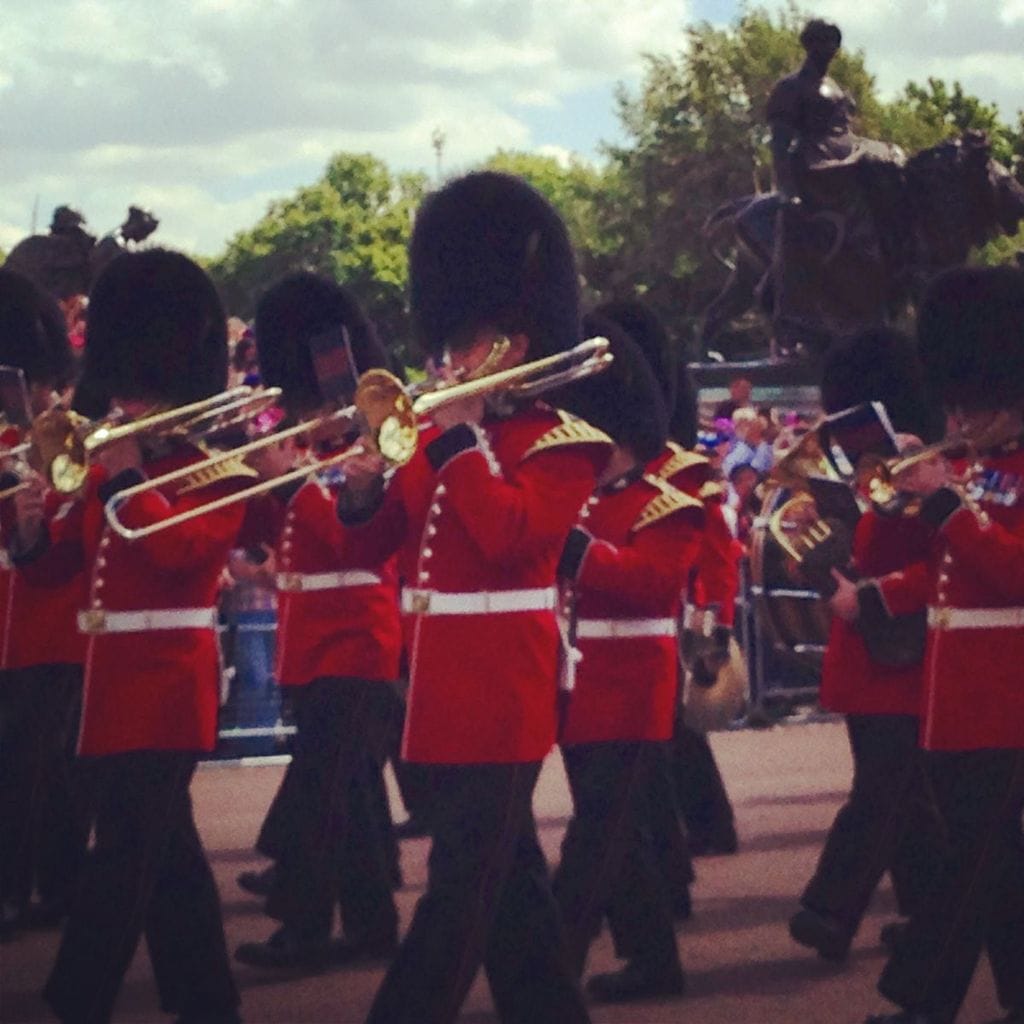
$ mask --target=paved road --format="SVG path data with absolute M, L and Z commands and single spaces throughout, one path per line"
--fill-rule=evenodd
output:
M 815 724 L 714 735 L 713 742 L 737 810 L 742 849 L 737 856 L 699 860 L 694 919 L 679 928 L 679 941 L 690 989 L 683 999 L 592 1010 L 595 1024 L 658 1024 L 662 1022 L 728 1024 L 855 1024 L 886 1005 L 873 988 L 884 959 L 877 945 L 878 926 L 892 915 L 893 901 L 887 884 L 879 893 L 846 965 L 837 969 L 792 943 L 784 925 L 812 868 L 823 835 L 849 784 L 850 762 L 841 725 Z M 238 871 L 258 865 L 250 846 L 281 775 L 281 767 L 221 767 L 200 770 L 193 787 L 198 819 L 222 892 L 229 945 L 264 936 L 271 930 L 258 905 L 234 884 Z M 362 1021 L 382 971 L 366 968 L 289 981 L 240 966 L 238 972 L 247 1024 L 347 1024 Z M 31 1022 L 51 1020 L 38 996 L 57 942 L 54 933 L 41 933 L 0 947 L 0 1022 Z M 570 804 L 559 761 L 553 757 L 545 767 L 537 794 L 537 815 L 546 852 L 554 860 Z M 141 949 L 124 984 L 116 1020 L 131 1024 L 167 1021 L 158 1011 L 146 952 Z M 427 840 L 405 842 L 402 861 L 406 884 L 398 898 L 405 923 L 424 884 Z M 960 1020 L 965 1024 L 979 1024 L 998 1016 L 990 975 L 986 967 L 979 971 Z M 479 978 L 473 988 L 462 1019 L 469 1024 L 495 1021 L 485 980 Z M 590 969 L 603 970 L 614 966 L 609 939 L 604 934 L 592 950 Z

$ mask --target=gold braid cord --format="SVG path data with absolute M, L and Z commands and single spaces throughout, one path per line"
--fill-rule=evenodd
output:
M 669 480 L 678 473 L 697 465 L 707 465 L 709 460 L 705 456 L 686 449 L 672 441 L 668 445 L 673 452 L 673 456 L 657 471 L 657 475 L 664 480 Z
M 721 482 L 714 480 L 710 480 L 703 484 L 698 493 L 699 498 L 703 501 L 711 500 L 716 501 L 723 500 L 726 495 L 726 490 L 724 486 Z
M 562 422 L 545 433 L 524 453 L 520 460 L 521 462 L 540 452 L 559 447 L 580 444 L 594 444 L 609 445 L 613 444 L 610 437 L 584 420 L 576 418 L 561 410 L 556 410 Z
M 258 477 L 258 472 L 246 463 L 243 457 L 228 459 L 206 466 L 200 464 L 195 471 L 182 479 L 176 493 L 180 495 L 198 490 L 227 479 L 250 479 Z
M 646 504 L 630 530 L 635 533 L 683 509 L 703 511 L 703 505 L 701 501 L 675 488 L 657 476 L 647 474 L 642 478 L 660 492 Z

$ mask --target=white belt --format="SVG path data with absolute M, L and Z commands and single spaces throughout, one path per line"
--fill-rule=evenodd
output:
M 447 615 L 488 614 L 554 610 L 557 603 L 557 590 L 553 587 L 487 592 L 449 593 L 412 588 L 403 589 L 401 604 L 403 612 L 416 614 Z
M 102 609 L 89 609 L 78 612 L 78 625 L 80 633 L 92 635 L 110 633 L 132 633 L 165 630 L 215 628 L 217 621 L 217 611 L 214 607 L 153 610 L 121 611 L 109 611 Z
M 677 633 L 677 624 L 674 618 L 648 618 L 644 619 L 581 619 L 576 622 L 576 638 L 585 639 L 657 637 L 675 637 Z
M 310 592 L 382 584 L 381 576 L 371 572 L 360 570 L 349 570 L 336 572 L 314 573 L 280 572 L 276 574 L 276 585 L 279 590 L 287 592 Z
M 1024 628 L 1024 607 L 986 608 L 956 608 L 929 606 L 928 611 L 928 626 L 938 630 L 959 629 L 1003 629 Z

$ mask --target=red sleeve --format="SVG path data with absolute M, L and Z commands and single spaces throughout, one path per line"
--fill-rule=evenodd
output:
M 587 547 L 577 580 L 588 592 L 619 594 L 625 601 L 666 607 L 677 601 L 700 549 L 701 533 L 684 515 L 672 515 L 632 535 L 632 543 L 619 547 L 603 540 L 595 540 Z
M 1001 600 L 1010 603 L 1024 603 L 1024 518 L 1020 524 L 1020 534 L 1016 534 L 999 523 L 989 521 L 984 526 L 976 514 L 968 508 L 962 508 L 951 516 L 942 527 L 941 532 L 956 563 L 968 570 Z
M 719 620 L 721 625 L 733 625 L 735 613 L 735 602 L 739 587 L 739 567 L 735 541 L 722 512 L 721 505 L 716 502 L 706 502 L 704 532 L 697 563 L 697 570 L 703 604 L 716 604 L 720 606 Z
M 485 453 L 478 448 L 468 449 L 446 462 L 439 471 L 439 478 L 447 490 L 447 500 L 481 553 L 487 561 L 498 562 L 525 552 L 557 546 L 573 525 L 582 504 L 593 490 L 598 462 L 606 457 L 605 446 L 574 445 L 541 451 L 519 463 L 506 480 L 492 473 Z
M 212 512 L 208 512 L 148 536 L 131 541 L 133 549 L 141 559 L 166 572 L 187 573 L 204 564 L 212 557 L 219 557 L 226 546 L 230 546 L 237 536 L 244 517 L 243 502 L 238 502 Z M 177 496 L 172 502 L 155 490 L 134 495 L 119 508 L 119 519 L 130 530 L 159 522 L 227 495 L 247 484 L 246 480 L 228 481 Z
M 270 493 L 253 497 L 245 503 L 243 521 L 236 541 L 237 547 L 248 548 L 255 548 L 265 544 L 270 547 L 276 547 L 285 517 L 286 505 L 277 495 Z

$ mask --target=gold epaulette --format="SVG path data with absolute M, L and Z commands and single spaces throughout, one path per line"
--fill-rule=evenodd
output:
M 532 446 L 522 455 L 520 461 L 524 461 L 538 452 L 569 445 L 582 444 L 592 444 L 613 445 L 611 438 L 603 432 L 584 420 L 575 417 L 561 410 L 555 410 L 562 422 L 550 429 L 534 442 Z
M 704 501 L 713 500 L 723 500 L 726 493 L 725 487 L 720 481 L 714 480 L 709 480 L 702 485 L 698 493 L 699 498 Z
M 699 500 L 679 490 L 657 476 L 647 474 L 642 478 L 657 489 L 658 493 L 645 505 L 631 528 L 631 532 L 635 533 L 678 511 L 686 509 L 703 512 L 703 505 Z
M 657 474 L 662 479 L 669 480 L 678 473 L 697 465 L 708 465 L 709 461 L 706 456 L 686 449 L 674 442 L 669 441 L 668 446 L 673 452 L 672 457 L 658 469 Z
M 179 495 L 204 488 L 213 484 L 230 479 L 251 479 L 259 476 L 258 472 L 246 463 L 242 457 L 223 460 L 212 465 L 197 464 L 195 471 L 183 478 L 176 493 Z

